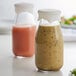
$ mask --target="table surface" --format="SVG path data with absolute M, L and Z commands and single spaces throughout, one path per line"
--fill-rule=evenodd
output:
M 38 72 L 36 66 L 35 67 L 34 55 L 33 57 L 25 58 L 15 58 L 12 52 L 12 39 L 11 35 L 0 35 L 0 76 L 68 76 L 71 69 L 72 70 L 74 68 L 76 68 L 76 42 L 65 42 L 64 45 L 64 64 L 60 71 L 52 72 L 54 71 L 46 72 Z

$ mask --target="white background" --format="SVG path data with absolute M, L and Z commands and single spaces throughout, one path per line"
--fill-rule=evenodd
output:
M 67 16 L 65 17 L 73 16 L 71 15 L 76 14 L 76 0 L 0 0 L 0 19 L 14 19 L 15 17 L 14 3 L 21 2 L 29 2 L 34 4 L 36 8 L 36 9 L 45 8 L 51 8 L 60 9 L 62 11 L 62 15 Z

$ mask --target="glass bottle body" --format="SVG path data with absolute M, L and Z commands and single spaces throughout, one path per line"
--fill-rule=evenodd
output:
M 56 25 L 55 27 L 55 25 L 53 26 L 49 25 L 51 26 L 46 25 L 48 26 L 45 25 L 43 26 L 39 26 L 36 37 L 36 48 L 35 57 L 35 61 L 36 65 L 39 70 L 49 71 L 53 71 L 58 70 L 63 66 L 63 38 L 61 30 L 60 25 Z
M 35 26 L 29 27 L 16 27 L 14 26 L 12 31 L 13 39 L 13 52 L 15 56 L 17 56 L 28 57 L 33 56 L 35 49 L 35 31 L 36 27 Z

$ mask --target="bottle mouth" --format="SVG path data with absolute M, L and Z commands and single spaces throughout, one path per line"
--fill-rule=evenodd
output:
M 61 11 L 56 9 L 41 9 L 37 12 L 40 13 L 45 13 L 56 14 L 61 14 Z
M 29 3 L 27 3 L 21 2 L 23 3 L 19 2 L 21 3 L 16 3 L 13 5 L 18 6 L 28 6 L 33 7 L 33 4 Z

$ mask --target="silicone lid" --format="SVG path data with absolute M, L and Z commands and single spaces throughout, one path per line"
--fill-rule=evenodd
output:
M 15 6 L 15 10 L 17 14 L 21 13 L 22 12 L 29 12 L 33 14 L 34 6 L 34 5 L 30 3 L 26 3 L 22 2 L 24 3 L 16 3 Z
M 44 19 L 51 23 L 51 22 L 55 21 L 60 20 L 60 17 L 61 11 L 54 9 L 42 9 L 38 11 L 39 17 L 38 19 L 41 20 L 39 19 Z

